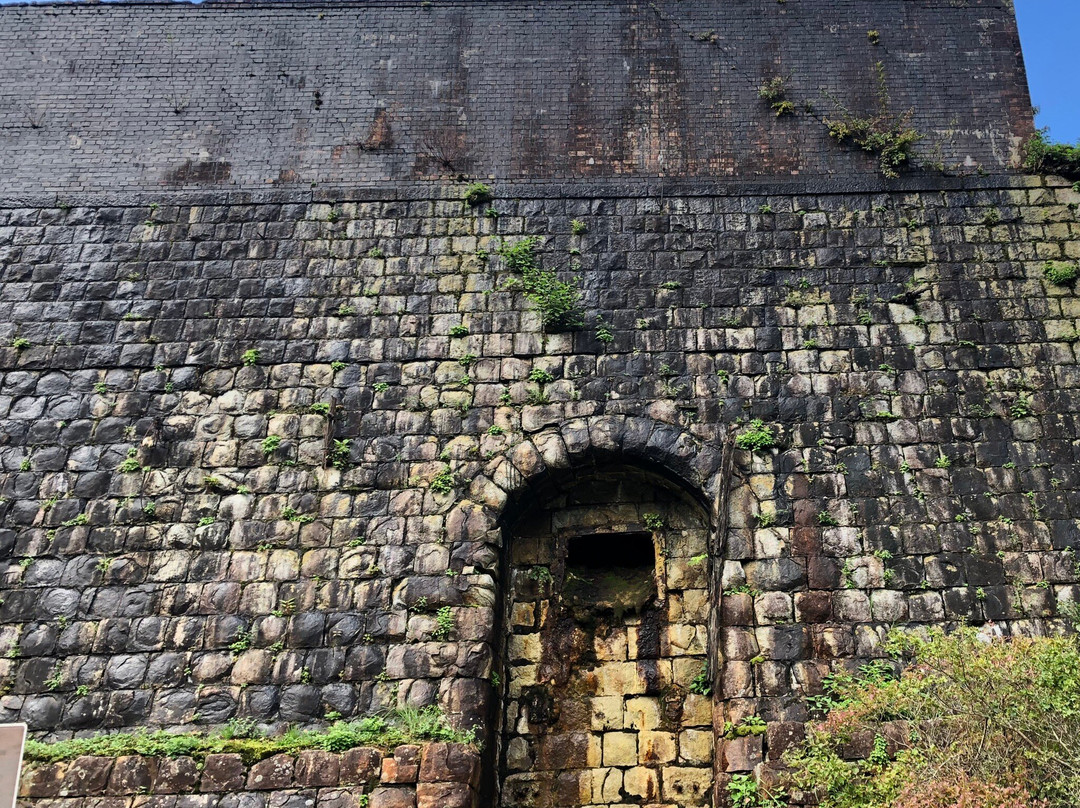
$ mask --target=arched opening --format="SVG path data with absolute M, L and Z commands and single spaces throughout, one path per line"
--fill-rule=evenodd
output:
M 707 805 L 713 777 L 712 699 L 700 694 L 707 663 L 710 604 L 709 513 L 685 487 L 651 470 L 619 464 L 548 477 L 532 489 L 504 526 L 507 549 L 500 741 L 498 807 L 507 808 L 567 808 L 665 803 L 689 806 Z

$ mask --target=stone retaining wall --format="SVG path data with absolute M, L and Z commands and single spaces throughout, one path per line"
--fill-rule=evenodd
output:
M 478 726 L 497 754 L 496 717 L 508 702 L 508 638 L 537 632 L 505 614 L 522 580 L 508 577 L 513 519 L 553 491 L 572 497 L 576 485 L 618 465 L 659 475 L 702 508 L 708 585 L 681 583 L 663 603 L 670 619 L 692 599 L 686 622 L 708 627 L 701 656 L 713 683 L 715 781 L 775 759 L 810 715 L 803 697 L 820 691 L 822 676 L 882 655 L 882 635 L 893 626 L 993 622 L 1003 633 L 1061 630 L 1058 602 L 1077 600 L 1080 307 L 1074 286 L 1049 282 L 1045 263 L 1080 261 L 1079 192 L 1056 180 L 999 177 L 967 180 L 920 179 L 890 192 L 789 185 L 734 191 L 702 186 L 662 195 L 625 189 L 495 187 L 492 216 L 465 206 L 456 187 L 431 197 L 268 195 L 260 200 L 162 197 L 152 205 L 0 207 L 0 548 L 10 561 L 0 584 L 0 721 L 25 720 L 42 739 L 133 726 L 204 728 L 247 717 L 276 730 L 409 705 L 439 704 L 457 725 Z M 497 250 L 526 236 L 542 236 L 539 261 L 582 290 L 583 329 L 549 334 Z M 640 685 L 647 698 L 690 687 L 699 665 L 667 665 Z M 612 530 L 653 533 L 658 547 L 678 547 L 677 524 L 646 524 L 643 506 Z M 761 418 L 777 443 L 759 454 L 733 450 L 730 437 Z M 769 724 L 767 733 L 725 742 L 723 726 L 755 714 Z M 682 553 L 674 553 L 669 575 L 684 579 Z
M 477 789 L 480 783 L 480 756 L 472 748 L 458 744 L 433 743 L 420 746 L 399 746 L 390 753 L 371 748 L 357 748 L 340 753 L 312 750 L 291 754 L 278 754 L 248 765 L 240 754 L 211 754 L 201 761 L 188 757 L 121 756 L 117 758 L 88 756 L 53 764 L 29 763 L 24 771 L 18 804 L 32 808 L 265 808 L 479 808 Z

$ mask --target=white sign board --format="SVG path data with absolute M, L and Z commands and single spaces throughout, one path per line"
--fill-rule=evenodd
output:
M 0 724 L 0 808 L 15 808 L 26 732 L 26 724 Z

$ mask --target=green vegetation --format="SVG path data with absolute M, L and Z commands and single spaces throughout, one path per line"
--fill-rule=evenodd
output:
M 817 514 L 818 523 L 823 526 L 839 526 L 839 520 L 827 510 L 824 509 Z
M 644 523 L 647 528 L 652 531 L 657 531 L 662 530 L 665 526 L 664 520 L 660 514 L 656 513 L 643 513 L 643 519 Z
M 1021 394 L 1012 403 L 1009 409 L 1010 415 L 1014 418 L 1024 418 L 1034 416 L 1034 408 L 1031 400 L 1028 396 Z
M 366 717 L 353 721 L 335 723 L 323 730 L 289 730 L 280 736 L 264 737 L 250 722 L 235 721 L 217 731 L 206 733 L 170 733 L 164 731 L 108 734 L 49 743 L 27 740 L 25 757 L 29 761 L 49 762 L 72 760 L 82 755 L 114 757 L 133 754 L 169 757 L 190 756 L 200 760 L 214 753 L 238 753 L 250 764 L 279 753 L 294 754 L 305 749 L 318 749 L 338 752 L 360 746 L 372 746 L 389 750 L 399 745 L 435 741 L 477 744 L 474 731 L 462 732 L 452 729 L 439 709 L 432 706 L 420 709 L 405 708 L 382 715 Z
M 1025 144 L 1024 168 L 1034 173 L 1055 174 L 1071 179 L 1080 179 L 1080 144 L 1073 146 L 1057 143 L 1052 143 L 1047 140 L 1047 130 L 1043 129 L 1036 132 Z
M 447 494 L 452 492 L 456 483 L 456 479 L 454 474 L 448 466 L 436 474 L 429 484 L 429 488 L 436 493 Z
M 554 377 L 544 369 L 540 368 L 533 368 L 528 375 L 528 380 L 534 382 L 542 384 L 548 383 L 554 381 Z
M 332 442 L 332 447 L 329 454 L 330 465 L 338 469 L 345 469 L 350 465 L 351 451 L 351 439 L 334 439 Z
M 242 363 L 246 366 L 253 366 L 258 362 L 260 355 L 260 351 L 257 349 L 249 349 L 243 353 L 241 357 Z
M 753 419 L 747 429 L 735 437 L 735 446 L 739 449 L 753 451 L 760 451 L 772 448 L 776 442 L 774 433 L 770 427 L 765 426 L 761 419 Z
M 581 305 L 581 291 L 572 283 L 560 280 L 554 271 L 542 269 L 535 251 L 541 241 L 536 237 L 529 237 L 511 244 L 504 241 L 498 250 L 509 270 L 519 274 L 526 298 L 536 304 L 545 330 L 558 332 L 576 329 L 585 324 Z
M 490 202 L 493 198 L 492 189 L 486 184 L 479 182 L 475 182 L 468 185 L 465 190 L 462 197 L 466 204 L 473 208 Z
M 777 117 L 794 113 L 795 107 L 791 101 L 786 99 L 786 92 L 785 81 L 783 77 L 777 76 L 765 82 L 759 89 L 758 93 L 760 98 L 770 104 L 770 108 L 776 113 Z
M 765 734 L 767 730 L 767 724 L 764 720 L 757 716 L 746 716 L 737 723 L 729 722 L 725 722 L 723 736 L 730 741 L 736 738 L 761 735 Z
M 712 694 L 712 688 L 707 669 L 703 668 L 701 672 L 693 679 L 688 688 L 689 692 L 695 694 L 708 697 Z
M 1048 261 L 1044 266 L 1043 271 L 1046 278 L 1051 284 L 1059 286 L 1068 286 L 1074 283 L 1080 275 L 1080 268 L 1078 265 L 1060 261 Z
M 122 473 L 132 473 L 141 471 L 142 467 L 137 458 L 137 449 L 133 447 L 128 450 L 125 460 L 119 465 L 118 470 Z
M 881 174 L 887 178 L 897 178 L 901 167 L 908 162 L 914 146 L 924 136 L 910 125 L 911 111 L 898 115 L 890 111 L 889 95 L 882 62 L 878 62 L 875 67 L 878 83 L 878 108 L 873 115 L 858 116 L 837 102 L 839 117 L 824 120 L 831 136 L 839 143 L 849 142 L 878 158 Z
M 282 437 L 275 435 L 269 435 L 261 441 L 261 449 L 264 455 L 270 455 L 279 448 L 282 442 Z
M 826 692 L 813 706 L 828 711 L 824 721 L 810 727 L 806 741 L 784 759 L 792 768 L 791 785 L 820 794 L 822 808 L 1065 808 L 1073 805 L 1080 789 L 1080 649 L 1077 637 L 990 639 L 967 627 L 949 635 L 936 628 L 921 636 L 891 632 L 886 648 L 910 667 L 897 679 L 882 665 L 864 667 L 858 676 L 839 675 L 826 682 Z M 846 760 L 841 752 L 858 736 L 874 740 L 858 759 Z
M 449 330 L 449 335 L 452 337 L 462 337 L 466 336 L 470 333 L 468 327 L 463 325 L 454 325 Z
M 314 521 L 315 517 L 310 514 L 304 514 L 300 512 L 292 506 L 285 506 L 282 510 L 281 517 L 291 522 L 303 524 L 308 524 Z
M 30 341 L 24 337 L 15 337 L 11 343 L 11 347 L 18 351 L 21 351 L 31 346 Z
M 757 781 L 752 775 L 736 774 L 730 778 L 726 788 L 732 808 L 779 808 L 788 804 L 783 794 L 772 794 L 766 793 L 761 790 Z
M 609 324 L 601 317 L 597 317 L 596 334 L 596 340 L 606 345 L 614 341 L 614 335 Z
M 436 626 L 432 633 L 433 639 L 440 641 L 448 640 L 454 627 L 454 620 L 452 611 L 450 606 L 444 606 L 437 610 L 436 615 Z
M 588 227 L 584 221 L 577 219 L 573 219 L 570 224 L 572 234 L 576 236 L 584 235 L 588 231 Z

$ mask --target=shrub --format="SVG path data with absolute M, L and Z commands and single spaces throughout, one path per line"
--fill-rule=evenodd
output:
M 762 419 L 753 419 L 747 429 L 735 437 L 735 443 L 736 447 L 744 450 L 759 451 L 771 448 L 775 445 L 775 437 L 772 429 L 764 425 Z
M 1057 174 L 1070 179 L 1080 179 L 1080 143 L 1075 146 L 1048 142 L 1047 137 L 1047 130 L 1043 129 L 1036 132 L 1026 143 L 1024 149 L 1025 153 L 1024 168 L 1035 173 Z
M 454 619 L 452 609 L 448 606 L 439 608 L 436 614 L 436 625 L 432 632 L 433 639 L 440 641 L 444 641 L 448 639 L 454 627 Z
M 493 197 L 492 189 L 486 184 L 479 182 L 475 182 L 468 185 L 463 194 L 463 199 L 468 206 L 473 207 L 477 207 L 491 201 Z
M 892 632 L 886 647 L 910 665 L 898 679 L 876 676 L 847 677 L 831 684 L 826 720 L 808 728 L 807 740 L 784 759 L 792 767 L 791 782 L 797 788 L 818 793 L 822 808 L 1062 808 L 1074 805 L 1080 786 L 1080 647 L 1076 637 L 988 639 L 972 628 L 963 628 L 948 636 L 937 628 L 922 636 Z M 844 752 L 857 737 L 873 738 L 872 748 L 855 760 L 845 759 Z
M 340 470 L 347 468 L 351 460 L 351 439 L 333 439 L 328 458 L 331 466 Z
M 765 82 L 759 89 L 759 97 L 770 104 L 771 109 L 776 113 L 777 117 L 787 114 L 793 114 L 795 109 L 794 104 L 786 98 L 786 89 L 784 77 L 777 76 Z
M 528 237 L 512 244 L 504 243 L 500 246 L 499 252 L 510 270 L 521 275 L 521 282 L 526 298 L 535 303 L 540 313 L 544 329 L 548 331 L 566 331 L 581 327 L 584 323 L 580 290 L 572 283 L 560 280 L 554 271 L 541 268 L 535 251 L 541 240 L 535 237 Z
M 1080 269 L 1077 265 L 1059 261 L 1047 261 L 1043 269 L 1044 275 L 1050 283 L 1059 286 L 1068 286 L 1075 282 L 1080 275 Z

